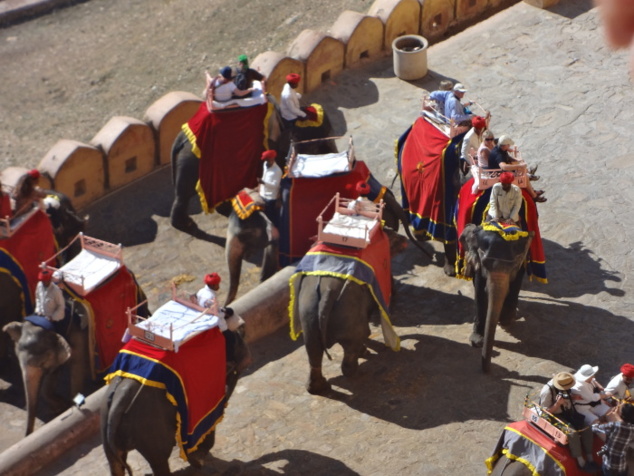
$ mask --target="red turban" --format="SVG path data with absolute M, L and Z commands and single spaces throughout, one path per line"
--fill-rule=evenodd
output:
M 370 193 L 370 187 L 367 183 L 363 181 L 359 181 L 356 185 L 356 191 L 362 196 L 366 195 Z
M 474 128 L 481 129 L 486 127 L 486 119 L 480 116 L 476 116 L 472 118 L 472 125 Z
M 209 286 L 219 285 L 221 281 L 221 279 L 218 273 L 212 272 L 214 273 L 206 274 L 204 278 L 204 283 Z
M 627 363 L 622 366 L 620 370 L 622 374 L 626 377 L 631 379 L 634 378 L 634 365 Z
M 300 75 L 295 73 L 291 73 L 286 76 L 286 81 L 291 84 L 299 84 L 301 77 Z
M 27 175 L 31 178 L 35 180 L 40 178 L 40 172 L 36 169 L 32 169 L 27 172 Z
M 38 274 L 38 280 L 41 281 L 48 282 L 52 279 L 52 275 L 50 271 L 47 269 L 42 269 Z
M 511 184 L 514 180 L 514 174 L 510 172 L 504 172 L 500 175 L 499 179 L 500 183 L 507 184 Z
M 274 159 L 277 157 L 277 154 L 275 150 L 267 150 L 263 152 L 261 156 L 261 160 L 265 160 Z

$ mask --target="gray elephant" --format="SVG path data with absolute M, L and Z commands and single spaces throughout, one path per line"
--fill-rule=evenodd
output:
M 263 258 L 260 278 L 262 282 L 272 276 L 278 269 L 279 237 L 278 230 L 262 210 L 256 211 L 246 218 L 241 219 L 233 209 L 229 217 L 227 229 L 225 251 L 229 274 L 229 290 L 225 303 L 229 304 L 236 298 L 241 274 L 242 260 L 263 250 Z M 254 193 L 255 198 L 261 200 L 258 194 Z
M 200 159 L 193 153 L 192 144 L 184 132 L 180 132 L 173 143 L 171 155 L 172 175 L 175 195 L 170 214 L 170 222 L 173 227 L 185 231 L 195 229 L 195 223 L 188 214 L 188 207 L 192 197 L 196 196 L 196 187 L 199 177 Z M 283 133 L 281 117 L 275 100 L 269 95 L 269 101 L 273 106 L 274 113 L 269 118 L 267 140 L 267 148 L 277 151 L 278 160 L 283 161 L 289 151 L 290 137 L 288 133 Z M 325 113 L 320 124 L 311 127 L 295 128 L 293 135 L 293 141 L 329 137 L 332 127 Z M 303 149 L 302 153 L 322 153 L 331 152 L 334 143 L 321 141 L 322 143 L 319 150 Z M 253 178 L 257 178 L 259 171 L 259 161 L 254 162 Z M 243 182 L 233 194 L 243 187 L 256 185 Z M 209 204 L 211 208 L 217 204 Z M 222 210 L 218 210 L 221 214 L 225 214 Z M 323 146 L 327 150 L 321 150 Z M 228 196 L 223 199 L 232 198 Z
M 497 323 L 508 324 L 514 320 L 521 286 L 525 272 L 525 262 L 533 236 L 533 232 L 523 232 L 514 239 L 505 240 L 498 231 L 487 231 L 481 226 L 470 224 L 464 228 L 459 240 L 466 251 L 466 267 L 465 276 L 473 278 L 476 310 L 473 331 L 470 337 L 471 344 L 475 347 L 483 347 L 482 356 L 482 370 L 488 372 L 490 365 L 492 349 Z
M 262 282 L 269 278 L 278 270 L 279 236 L 279 231 L 272 223 L 263 211 L 255 212 L 245 219 L 239 218 L 236 212 L 232 209 L 227 229 L 225 252 L 229 271 L 229 289 L 226 304 L 231 302 L 236 298 L 241 272 L 242 260 L 247 257 L 263 250 L 263 257 L 262 268 L 260 277 Z M 407 225 L 407 216 L 389 189 L 385 189 L 382 198 L 385 204 L 383 219 L 385 226 L 391 230 L 398 231 L 401 223 L 403 224 L 405 231 L 412 243 L 429 256 L 429 252 L 415 239 Z M 261 200 L 258 194 L 252 191 L 251 194 L 255 201 Z M 378 188 L 382 188 L 372 176 L 370 181 L 375 181 Z
M 329 273 L 316 274 L 312 273 L 298 273 L 297 278 L 291 280 L 294 298 L 291 319 L 292 336 L 296 337 L 298 332 L 295 328 L 299 322 L 303 336 L 310 367 L 307 389 L 310 394 L 326 394 L 331 387 L 324 377 L 322 371 L 322 361 L 324 352 L 330 357 L 327 350 L 337 342 L 343 347 L 344 355 L 341 366 L 344 376 L 353 377 L 358 369 L 358 359 L 364 355 L 370 331 L 369 326 L 371 315 L 378 310 L 382 315 L 386 310 L 374 297 L 378 294 L 366 284 L 362 284 L 356 279 L 345 279 Z M 407 244 L 406 238 L 390 230 L 386 230 L 389 241 L 389 257 L 403 250 Z M 386 343 L 393 337 L 396 341 L 388 344 L 398 349 L 398 337 L 386 333 L 393 332 L 390 325 L 387 330 L 382 321 Z M 331 268 L 337 270 L 346 258 L 331 256 Z M 391 284 L 391 274 L 388 267 L 386 271 Z M 303 260 L 298 267 L 298 272 L 302 267 Z
M 177 407 L 168 399 L 165 389 L 142 384 L 137 380 L 117 376 L 111 381 L 101 409 L 101 431 L 103 446 L 113 476 L 124 476 L 126 469 L 130 475 L 132 471 L 126 461 L 128 452 L 135 449 L 148 461 L 154 475 L 159 476 L 171 474 L 168 461 L 175 443 L 175 437 L 177 430 Z M 201 468 L 204 458 L 215 444 L 215 428 L 202 441 L 196 450 L 187 455 L 187 460 L 193 467 Z M 235 337 L 234 354 L 234 362 L 245 362 L 249 360 L 249 351 L 241 332 L 224 331 L 230 333 Z M 236 385 L 243 366 L 239 364 L 227 367 L 226 388 L 223 406 L 229 399 Z
M 2 328 L 14 342 L 14 348 L 21 370 L 27 405 L 27 435 L 32 432 L 40 391 L 45 400 L 53 404 L 54 411 L 62 411 L 71 404 L 71 399 L 78 393 L 93 390 L 96 384 L 93 380 L 92 370 L 93 356 L 90 349 L 89 326 L 90 312 L 82 302 L 73 298 L 65 292 L 66 310 L 64 319 L 46 329 L 27 320 L 10 322 Z M 61 371 L 60 366 L 65 363 L 68 367 L 69 377 L 69 386 L 63 390 L 65 394 L 60 397 L 56 395 L 54 385 L 59 379 L 45 377 L 55 371 Z M 136 303 L 146 302 L 145 293 L 137 286 Z M 146 303 L 137 311 L 139 315 L 148 316 L 148 311 Z M 131 280 L 136 281 L 129 269 Z M 50 385 L 44 385 L 48 380 L 52 381 Z M 17 294 L 14 299 L 18 299 Z
M 44 397 L 59 408 L 64 404 L 54 397 L 54 387 L 57 382 L 56 376 L 62 364 L 68 361 L 71 355 L 71 348 L 67 341 L 54 331 L 45 329 L 30 322 L 11 322 L 3 327 L 3 331 L 9 334 L 15 343 L 15 350 L 22 371 L 27 407 L 27 416 L 26 435 L 31 434 L 33 430 L 40 389 L 42 387 Z

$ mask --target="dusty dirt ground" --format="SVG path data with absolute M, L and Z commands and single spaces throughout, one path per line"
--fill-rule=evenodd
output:
M 5 85 L 0 96 L 0 169 L 11 165 L 36 166 L 49 149 L 61 138 L 88 142 L 112 116 L 121 115 L 142 119 L 147 108 L 155 101 L 170 91 L 182 90 L 200 94 L 204 86 L 204 70 L 215 71 L 226 64 L 235 65 L 239 54 L 247 54 L 252 59 L 260 53 L 269 50 L 284 52 L 292 40 L 305 28 L 328 29 L 343 10 L 349 9 L 365 13 L 371 4 L 370 0 L 326 0 L 317 2 L 309 0 L 211 0 L 91 0 L 0 31 L 0 82 Z
M 437 253 L 432 263 L 412 247 L 393 261 L 397 292 L 391 312 L 404 346 L 400 353 L 385 351 L 375 331 L 371 353 L 354 382 L 340 377 L 338 349 L 324 368 L 336 391 L 327 398 L 312 397 L 303 390 L 308 369 L 302 347 L 289 339 L 286 329 L 254 346 L 255 363 L 241 381 L 219 430 L 213 454 L 201 472 L 188 468 L 175 454 L 170 464 L 181 475 L 214 474 L 483 475 L 484 465 L 505 423 L 518 417 L 525 394 L 543 384 L 553 372 L 590 363 L 600 366 L 600 380 L 607 380 L 624 361 L 632 361 L 632 258 L 631 245 L 634 161 L 630 145 L 634 90 L 628 79 L 625 55 L 610 53 L 603 43 L 596 13 L 589 0 L 541 11 L 522 3 L 429 50 L 430 75 L 411 84 L 395 79 L 389 59 L 344 74 L 312 96 L 327 107 L 338 133 L 353 133 L 357 152 L 386 185 L 394 178 L 393 140 L 415 120 L 421 96 L 446 76 L 469 85 L 471 98 L 491 106 L 495 134 L 511 133 L 538 170 L 550 201 L 540 207 L 540 223 L 548 261 L 549 285 L 525 283 L 519 304 L 521 319 L 508 329 L 498 329 L 491 375 L 481 374 L 478 353 L 468 345 L 472 307 L 472 285 L 444 277 Z M 59 137 L 88 141 L 113 114 L 140 117 L 152 102 L 170 90 L 200 91 L 203 69 L 225 64 L 244 51 L 251 55 L 269 48 L 281 50 L 303 27 L 329 26 L 345 7 L 365 11 L 368 2 L 273 2 L 259 11 L 260 2 L 144 1 L 92 1 L 0 32 L 0 77 L 4 86 L 0 95 L 0 161 L 34 166 Z M 218 217 L 194 216 L 203 231 L 194 237 L 169 228 L 170 178 L 164 169 L 138 185 L 91 206 L 91 234 L 126 245 L 126 263 L 136 272 L 154 307 L 169 297 L 169 280 L 183 273 L 193 280 L 183 285 L 195 290 L 202 275 L 212 269 L 223 269 L 224 220 Z M 107 474 L 105 459 L 96 436 L 42 474 Z M 1 422 L 0 449 L 20 439 L 23 426 L 19 386 L 5 383 L 0 396 Z M 246 268 L 241 292 L 256 284 L 258 269 L 252 262 Z M 138 454 L 130 455 L 135 474 L 150 471 Z M 438 244 L 428 244 L 429 250 L 440 251 Z M 208 36 L 190 33 L 206 29 Z

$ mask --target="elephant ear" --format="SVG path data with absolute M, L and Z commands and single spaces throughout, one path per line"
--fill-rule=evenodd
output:
M 67 341 L 59 334 L 55 333 L 55 340 L 54 338 L 55 346 L 55 350 L 54 354 L 57 361 L 57 366 L 61 365 L 68 361 L 71 356 L 71 348 Z
M 459 239 L 463 248 L 465 251 L 465 267 L 462 274 L 466 277 L 473 278 L 479 270 L 481 265 L 478 250 L 478 244 L 477 233 L 479 229 L 475 224 L 468 224 L 460 235 Z
M 17 321 L 13 321 L 5 325 L 2 330 L 7 333 L 14 342 L 18 342 L 21 336 L 22 332 L 22 323 Z

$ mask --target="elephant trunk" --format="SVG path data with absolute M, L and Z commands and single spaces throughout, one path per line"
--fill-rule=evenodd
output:
M 410 241 L 431 259 L 433 258 L 429 251 L 426 250 L 423 246 L 413 235 L 410 228 L 408 219 L 404 211 L 397 201 L 393 194 L 390 190 L 387 190 L 383 197 L 386 208 L 397 219 L 393 227 L 394 231 L 398 231 L 398 222 L 402 223 L 406 234 Z M 385 223 L 388 223 L 387 218 Z
M 508 272 L 492 271 L 488 273 L 487 286 L 488 303 L 484 336 L 483 353 L 483 358 L 482 365 L 485 372 L 489 370 L 491 354 L 493 345 L 496 328 L 499 320 L 503 305 L 509 290 L 510 280 L 510 276 Z
M 27 412 L 27 423 L 25 436 L 27 436 L 33 432 L 34 427 L 35 415 L 37 407 L 39 391 L 44 374 L 44 370 L 42 368 L 26 365 L 22 366 L 22 373 L 26 398 Z
M 236 234 L 231 236 L 228 231 L 226 247 L 226 258 L 229 271 L 229 289 L 225 304 L 226 306 L 233 301 L 237 294 L 241 272 L 242 262 L 245 252 L 245 247 Z

